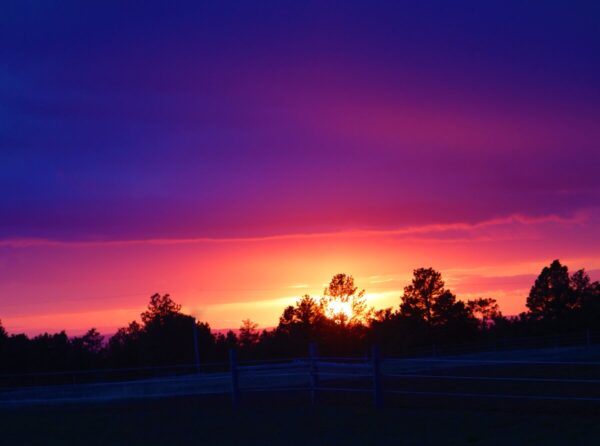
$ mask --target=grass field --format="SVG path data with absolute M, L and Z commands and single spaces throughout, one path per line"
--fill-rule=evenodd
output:
M 316 406 L 310 404 L 308 390 L 309 376 L 307 366 L 297 363 L 240 368 L 241 405 L 234 411 L 229 398 L 230 373 L 197 374 L 146 380 L 16 388 L 7 388 L 0 392 L 0 445 L 291 445 L 573 445 L 600 445 L 600 363 L 595 349 L 535 351 L 537 357 L 511 352 L 509 358 L 495 358 L 389 359 L 384 364 L 383 382 L 385 405 L 380 411 L 373 408 L 371 365 L 360 362 L 319 362 L 319 387 L 338 391 L 319 391 Z M 270 388 L 268 393 L 247 392 L 248 388 Z M 305 389 L 286 392 L 283 388 Z
M 317 407 L 310 406 L 306 393 L 293 395 L 273 394 L 245 395 L 240 408 L 233 410 L 229 400 L 223 396 L 136 400 L 105 403 L 40 406 L 0 410 L 0 444 L 5 445 L 277 445 L 507 445 L 597 445 L 600 441 L 599 411 L 597 405 L 567 406 L 560 404 L 543 404 L 525 406 L 517 402 L 489 403 L 428 399 L 408 399 L 388 400 L 386 407 L 378 411 L 372 408 L 366 396 L 323 396 Z

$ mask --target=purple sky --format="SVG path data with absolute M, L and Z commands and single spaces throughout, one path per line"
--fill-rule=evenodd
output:
M 109 1 L 99 3 L 26 1 L 0 5 L 0 238 L 0 291 L 22 294 L 26 302 L 38 302 L 24 277 L 32 273 L 47 281 L 56 252 L 30 252 L 18 240 L 70 243 L 217 238 L 230 239 L 352 231 L 383 231 L 456 224 L 476 225 L 517 216 L 524 220 L 560 219 L 562 231 L 527 227 L 553 252 L 538 256 L 540 265 L 517 273 L 535 275 L 547 261 L 564 256 L 593 269 L 600 266 L 592 252 L 600 245 L 600 146 L 600 5 L 596 2 L 306 2 L 176 2 L 147 1 L 135 6 Z M 120 288 L 104 270 L 105 294 L 143 294 L 138 285 Z M 515 242 L 512 263 L 532 261 Z M 74 290 L 61 281 L 51 292 L 80 293 L 85 284 Z M 114 252 L 103 260 L 107 265 L 123 254 Z M 512 225 L 489 236 L 514 232 Z M 0 318 L 13 311 L 0 305 Z

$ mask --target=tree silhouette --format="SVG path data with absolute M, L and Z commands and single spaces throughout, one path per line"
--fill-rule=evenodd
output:
M 103 337 L 94 327 L 80 337 L 74 337 L 71 341 L 72 351 L 72 355 L 76 363 L 76 368 L 90 368 L 97 367 L 101 362 L 101 354 L 103 350 Z M 68 342 L 67 338 L 65 333 L 64 340 Z
M 162 295 L 156 293 L 150 297 L 150 301 L 146 310 L 141 315 L 142 322 L 146 325 L 152 322 L 160 322 L 176 314 L 179 314 L 182 306 L 174 302 L 171 298 L 169 294 Z
M 573 299 L 575 307 L 584 311 L 594 311 L 600 303 L 600 282 L 596 281 L 592 282 L 588 274 L 584 269 L 580 269 L 571 275 L 570 282 L 571 288 L 574 295 Z
M 463 322 L 472 318 L 473 316 L 468 307 L 464 302 L 457 300 L 456 296 L 449 290 L 445 290 L 433 303 L 432 308 L 432 316 L 431 324 L 438 326 L 443 326 L 448 325 L 454 322 Z
M 0 320 L 0 342 L 8 338 L 8 335 L 2 323 L 2 320 Z
M 436 304 L 446 292 L 445 285 L 440 273 L 432 268 L 418 268 L 413 271 L 413 276 L 411 284 L 405 287 L 402 299 L 401 310 L 401 314 L 406 317 L 425 321 L 429 325 L 433 325 L 434 321 Z M 451 300 L 449 296 L 445 296 L 445 301 Z
M 260 334 L 257 329 L 259 325 L 246 318 L 242 323 L 239 334 L 239 342 L 241 347 L 245 349 L 251 348 L 253 346 L 258 342 Z
M 312 337 L 317 326 L 323 323 L 325 316 L 323 302 L 318 302 L 309 295 L 303 295 L 293 306 L 289 306 L 285 308 L 283 313 L 279 320 L 278 330 L 290 334 L 295 331 L 301 332 L 307 339 Z
M 218 348 L 221 352 L 223 357 L 226 357 L 228 350 L 235 348 L 238 344 L 238 338 L 236 334 L 231 330 L 227 330 L 226 334 L 218 333 L 216 337 L 216 343 Z
M 568 312 L 576 307 L 576 297 L 571 288 L 571 283 L 567 266 L 563 266 L 559 260 L 554 260 L 549 267 L 544 267 L 534 283 L 527 298 L 526 305 L 529 310 L 529 316 L 535 320 L 540 320 L 555 321 L 567 315 Z
M 261 342 L 269 343 L 271 349 L 286 357 L 285 350 L 289 353 L 300 354 L 306 353 L 309 343 L 315 341 L 322 340 L 327 325 L 334 323 L 328 319 L 325 314 L 324 303 L 322 300 L 318 301 L 309 295 L 304 295 L 296 301 L 294 305 L 286 307 L 279 319 L 279 323 L 271 338 L 265 337 L 261 337 Z
M 529 335 L 569 332 L 600 328 L 600 282 L 591 280 L 587 272 L 581 269 L 569 275 L 568 268 L 556 260 L 540 272 L 527 298 L 528 312 L 512 318 L 503 317 L 494 298 L 484 298 L 462 301 L 446 288 L 441 273 L 431 268 L 420 268 L 415 270 L 410 284 L 406 285 L 399 309 L 388 308 L 376 311 L 367 308 L 364 290 L 359 290 L 350 274 L 335 274 L 319 300 L 306 294 L 283 310 L 276 329 L 259 332 L 257 324 L 248 319 L 244 320 L 238 336 L 232 331 L 214 334 L 209 325 L 182 313 L 181 308 L 168 294 L 151 296 L 146 310 L 141 313 L 141 322 L 134 321 L 117 331 L 106 344 L 98 331 L 92 327 L 85 335 L 69 338 L 65 332 L 51 334 L 45 333 L 31 338 L 23 334 L 8 334 L 0 321 L 0 371 L 12 373 L 91 369 L 105 367 L 128 367 L 166 365 L 194 365 L 196 344 L 199 348 L 201 362 L 225 362 L 230 348 L 241 347 L 243 358 L 270 358 L 306 355 L 309 342 L 317 342 L 319 351 L 323 356 L 366 354 L 372 343 L 378 343 L 386 354 L 412 354 L 420 348 L 469 341 L 497 342 Z
M 477 333 L 480 324 L 472 310 L 477 307 L 481 310 L 493 301 L 482 300 L 475 303 L 466 303 L 457 299 L 451 291 L 446 289 L 440 273 L 432 268 L 420 268 L 415 270 L 411 284 L 405 287 L 399 314 L 400 320 L 405 325 L 410 326 L 409 332 L 414 342 L 422 342 L 426 340 L 435 344 L 446 343 L 451 339 L 456 342 L 460 342 L 472 339 Z M 415 335 L 421 341 L 414 339 Z
M 577 323 L 583 324 L 585 327 L 590 328 L 599 324 L 600 318 L 600 282 L 592 282 L 588 274 L 584 269 L 580 269 L 571 275 L 570 280 L 570 287 L 573 295 L 572 300 L 576 315 Z
M 132 367 L 141 365 L 140 344 L 140 340 L 143 328 L 138 322 L 132 321 L 128 327 L 119 328 L 115 334 L 109 339 L 108 346 L 108 351 L 112 366 L 123 366 Z
M 353 276 L 344 274 L 335 274 L 324 291 L 323 304 L 327 316 L 336 323 L 343 326 L 363 323 L 368 316 L 367 304 L 364 296 L 365 290 L 359 290 L 355 285 Z
M 94 328 L 89 329 L 80 339 L 83 347 L 89 352 L 97 354 L 101 352 L 103 345 L 103 341 L 104 337 Z
M 496 300 L 492 298 L 479 298 L 467 301 L 467 306 L 472 315 L 480 320 L 482 328 L 488 328 L 489 324 L 499 320 L 503 317 Z
M 147 309 L 141 313 L 142 325 L 134 321 L 127 327 L 119 329 L 115 335 L 109 340 L 108 347 L 111 360 L 118 364 L 125 364 L 129 366 L 145 365 L 191 364 L 195 361 L 195 348 L 196 342 L 202 349 L 202 358 L 209 358 L 214 357 L 216 348 L 215 339 L 208 324 L 196 322 L 194 318 L 181 312 L 181 305 L 172 300 L 169 294 L 161 295 L 157 293 L 151 296 Z

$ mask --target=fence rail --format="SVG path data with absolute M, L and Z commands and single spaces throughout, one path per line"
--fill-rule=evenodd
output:
M 584 347 L 586 354 L 577 356 L 577 348 L 567 349 L 556 356 L 556 350 L 520 352 L 492 357 L 466 355 L 454 357 L 381 357 L 376 346 L 367 357 L 319 357 L 312 345 L 306 357 L 256 361 L 239 361 L 235 350 L 231 351 L 228 363 L 219 362 L 203 364 L 199 372 L 197 364 L 138 368 L 92 370 L 79 372 L 50 372 L 0 375 L 0 405 L 50 403 L 208 394 L 230 394 L 234 407 L 242 403 L 245 393 L 270 392 L 305 392 L 316 405 L 322 396 L 328 393 L 370 394 L 374 405 L 381 408 L 388 397 L 393 395 L 420 398 L 457 398 L 490 400 L 494 399 L 600 403 L 600 347 L 589 345 Z

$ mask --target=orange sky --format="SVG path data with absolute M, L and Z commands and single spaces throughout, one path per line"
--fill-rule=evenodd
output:
M 431 266 L 441 271 L 448 287 L 464 299 L 481 296 L 496 297 L 504 314 L 515 314 L 523 310 L 526 295 L 537 273 L 554 258 L 559 258 L 573 270 L 585 266 L 597 280 L 600 263 L 597 242 L 592 241 L 596 218 L 594 214 L 582 214 L 570 219 L 552 217 L 529 219 L 517 216 L 475 224 L 435 225 L 383 231 L 360 231 L 307 235 L 295 235 L 246 239 L 149 240 L 145 241 L 62 243 L 28 240 L 5 242 L 0 246 L 4 254 L 1 259 L 0 317 L 9 332 L 35 333 L 65 329 L 73 335 L 94 326 L 108 334 L 138 317 L 153 292 L 170 293 L 186 312 L 210 323 L 213 328 L 237 328 L 243 318 L 251 318 L 264 328 L 274 326 L 284 307 L 304 293 L 319 296 L 332 275 L 339 272 L 353 274 L 358 285 L 366 290 L 370 303 L 377 308 L 399 305 L 402 288 L 409 282 L 414 267 Z
M 121 2 L 98 2 L 98 7 L 15 2 L 2 24 L 3 41 L 0 93 L 0 320 L 10 332 L 36 333 L 66 329 L 72 335 L 94 327 L 107 334 L 139 317 L 153 292 L 170 293 L 185 309 L 218 329 L 239 327 L 242 319 L 251 318 L 262 327 L 274 327 L 285 305 L 304 293 L 319 295 L 334 273 L 351 273 L 374 307 L 395 306 L 415 267 L 436 267 L 459 298 L 496 297 L 505 315 L 523 311 L 528 290 L 541 269 L 557 258 L 574 270 L 585 266 L 595 280 L 600 277 L 600 87 L 599 40 L 594 2 L 572 2 L 568 8 L 519 2 L 517 9 L 495 1 L 435 7 L 428 2 L 275 4 L 267 7 L 260 2 L 195 2 L 156 7 L 149 1 L 123 9 Z

